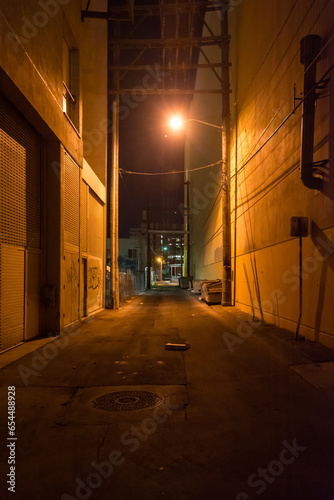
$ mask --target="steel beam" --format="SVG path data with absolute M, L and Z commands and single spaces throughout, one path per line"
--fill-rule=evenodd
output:
M 157 67 L 158 70 L 176 70 L 197 69 L 205 69 L 220 68 L 223 66 L 222 63 L 211 63 L 209 64 L 181 64 L 159 65 Z M 109 66 L 109 70 L 114 71 L 147 71 L 149 65 L 138 65 L 132 64 L 134 65 Z
M 145 48 L 155 49 L 167 48 L 165 49 L 174 48 L 180 48 L 199 47 L 216 45 L 223 40 L 221 36 L 209 36 L 207 37 L 182 38 L 174 39 L 176 38 L 164 39 L 148 39 L 120 39 L 119 43 L 120 49 L 138 49 Z
M 190 232 L 188 231 L 180 230 L 176 230 L 170 229 L 172 230 L 148 230 L 149 233 L 162 234 L 187 234 Z
M 126 89 L 121 89 L 117 92 L 120 94 L 145 95 L 180 95 L 203 94 L 222 94 L 223 90 L 221 89 L 146 89 L 144 87 L 140 88 Z M 111 90 L 108 92 L 112 95 L 115 94 L 115 90 Z

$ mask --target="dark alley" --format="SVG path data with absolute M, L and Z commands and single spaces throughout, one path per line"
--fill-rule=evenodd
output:
M 308 342 L 293 342 L 291 333 L 268 325 L 262 325 L 232 308 L 210 307 L 188 291 L 175 287 L 160 287 L 142 294 L 118 311 L 103 311 L 67 334 L 56 338 L 1 369 L 1 406 L 6 404 L 8 381 L 16 387 L 17 415 L 17 495 L 20 500 L 41 498 L 69 500 L 75 498 L 144 500 L 167 499 L 199 500 L 204 498 L 234 500 L 262 498 L 273 500 L 330 500 L 334 494 L 332 475 L 334 435 L 331 424 L 334 407 L 333 363 L 334 353 L 326 347 Z M 124 391 L 133 399 L 142 394 L 153 393 L 157 398 L 153 406 L 115 410 L 93 407 L 100 396 Z M 190 342 L 190 348 L 183 352 L 165 350 L 165 343 L 182 338 Z M 4 478 L 8 460 L 1 460 L 1 473 Z M 1 431 L 5 435 L 7 423 L 2 414 Z M 2 355 L 2 363 L 13 352 Z

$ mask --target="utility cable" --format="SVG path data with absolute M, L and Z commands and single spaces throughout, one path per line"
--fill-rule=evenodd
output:
M 237 100 L 235 104 L 238 103 L 252 83 L 267 59 L 268 58 L 284 28 L 288 21 L 291 16 L 294 9 L 299 0 L 296 0 L 289 12 L 289 13 L 271 45 L 266 54 L 262 60 L 259 66 L 247 84 L 242 91 L 241 95 Z
M 288 120 L 303 103 L 308 96 L 317 86 L 319 82 L 316 82 L 312 89 L 309 90 L 308 94 L 305 95 L 288 115 L 284 119 L 280 124 L 264 142 L 255 152 L 251 157 L 246 160 L 242 165 L 229 179 L 232 179 L 245 168 L 248 163 L 253 159 L 276 134 L 284 125 Z M 333 64 L 325 73 L 320 80 L 324 80 L 328 73 L 333 69 Z M 323 49 L 327 46 L 334 37 L 334 34 L 332 36 L 326 45 Z M 315 60 L 319 57 L 320 53 L 310 65 L 311 66 Z
M 274 75 L 280 66 L 281 62 L 283 61 L 284 57 L 291 45 L 295 37 L 300 30 L 314 3 L 313 1 L 298 28 L 294 36 L 290 42 L 288 47 L 285 51 L 280 61 L 270 78 L 266 85 L 261 89 L 260 89 L 256 95 L 252 100 L 254 100 L 261 92 L 261 95 L 255 105 L 257 104 L 267 88 L 268 88 L 271 81 Z M 256 123 L 264 112 L 271 98 L 270 97 L 263 106 L 261 110 L 258 114 L 251 127 L 248 132 L 242 140 L 240 145 L 246 140 L 249 135 L 250 131 L 254 128 Z M 283 76 L 277 83 L 274 89 L 269 95 L 272 96 L 277 88 L 280 84 L 299 52 L 299 49 L 298 49 L 291 60 L 286 69 Z M 319 14 L 315 22 L 313 23 L 312 28 L 315 24 L 326 8 L 330 1 L 331 0 L 327 0 L 327 1 L 323 8 Z M 315 59 L 311 64 L 317 59 L 331 40 L 331 38 L 322 49 Z M 303 71 L 297 79 L 298 82 L 302 78 L 307 70 Z M 249 116 L 245 122 L 244 127 L 246 126 L 251 116 L 249 112 Z M 286 99 L 280 108 L 281 109 L 282 107 L 288 99 Z
M 201 170 L 212 167 L 218 165 L 222 163 L 222 160 L 220 160 L 216 162 L 205 166 L 192 169 L 183 170 L 179 171 L 154 172 L 138 172 L 125 170 L 120 168 L 119 171 L 121 173 L 131 174 L 135 175 L 154 176 L 164 175 L 177 174 L 196 171 Z

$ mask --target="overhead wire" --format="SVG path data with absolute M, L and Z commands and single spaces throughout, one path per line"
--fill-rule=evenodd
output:
M 283 61 L 286 54 L 304 23 L 310 11 L 314 4 L 314 0 L 311 0 L 311 3 L 307 11 L 302 19 L 291 40 L 284 52 L 275 69 L 272 72 L 271 70 L 269 79 L 266 84 L 263 85 L 251 99 L 253 102 L 260 94 L 260 99 L 264 93 L 267 89 L 269 85 L 275 74 L 279 68 L 282 61 Z M 270 54 L 273 49 L 287 22 L 291 16 L 295 3 L 293 7 L 290 11 L 275 39 L 271 46 L 266 55 L 253 75 L 244 90 L 246 91 L 259 73 L 259 71 Z M 243 106 L 246 107 L 250 104 L 248 103 Z M 294 56 L 295 57 L 298 53 L 298 49 Z M 237 103 L 243 96 L 236 101 Z M 288 67 L 293 63 L 291 62 Z M 297 2 L 301 0 L 297 0 Z
M 275 130 L 271 134 L 264 142 L 255 152 L 251 157 L 246 160 L 242 165 L 229 179 L 232 179 L 251 161 L 276 134 L 288 120 L 303 103 L 308 94 L 303 97 L 290 113 L 289 113 Z M 212 167 L 221 164 L 222 160 L 197 168 L 177 171 L 155 172 L 141 172 L 131 171 L 120 168 L 118 172 L 135 175 L 154 176 L 177 174 L 198 171 Z M 316 61 L 321 53 L 328 45 L 334 37 L 334 33 L 316 57 L 313 62 L 311 62 L 310 66 Z M 332 67 L 322 76 L 322 80 L 331 71 Z M 303 74 L 305 74 L 308 69 L 307 67 Z M 314 89 L 312 89 L 308 92 L 310 92 Z
M 205 169 L 221 164 L 222 160 L 197 168 L 177 171 L 155 172 L 139 172 L 126 170 L 121 168 L 119 169 L 120 173 L 123 173 L 135 175 L 153 176 L 166 175 L 177 174 L 197 171 Z M 304 96 L 294 108 L 284 119 L 280 124 L 265 141 L 255 152 L 251 157 L 247 159 L 239 169 L 231 177 L 231 179 L 245 167 L 263 148 L 273 137 L 302 104 L 304 101 L 306 96 Z M 318 55 L 314 59 L 311 63 L 309 67 L 315 62 L 333 39 L 334 37 L 334 33 L 327 42 L 322 48 Z M 304 72 L 300 75 L 299 79 L 305 74 L 308 69 L 307 67 Z M 322 80 L 323 79 L 332 68 L 331 68 L 322 76 Z M 266 127 L 265 130 L 267 130 L 273 120 L 272 118 L 271 121 Z
M 217 202 L 220 198 L 219 198 L 222 188 L 222 186 L 221 185 L 214 200 L 211 207 L 209 212 L 206 218 L 201 224 L 201 229 L 197 235 L 197 239 L 194 240 L 190 243 L 192 244 L 196 243 L 198 241 L 199 237 L 199 236 L 204 230 L 206 223 L 208 220 L 212 212 L 215 207 Z M 209 240 L 207 241 L 211 241 L 212 235 Z
M 167 175 L 174 174 L 179 174 L 188 172 L 192 172 L 209 168 L 218 165 L 222 163 L 222 160 L 220 160 L 216 162 L 211 164 L 200 167 L 198 167 L 193 169 L 181 170 L 177 170 L 162 172 L 142 172 L 130 171 L 123 169 L 120 168 L 118 172 L 122 173 L 137 175 L 152 176 Z
M 279 180 L 275 183 L 261 196 L 253 203 L 246 208 L 243 212 L 237 215 L 236 220 L 240 218 L 260 201 L 270 192 L 274 189 L 289 176 L 299 167 L 299 163 L 297 163 L 297 164 L 293 166 L 288 170 L 285 173 Z
M 230 178 L 231 180 L 245 168 L 254 158 L 271 140 L 285 124 L 289 119 L 302 104 L 307 96 L 304 96 L 294 108 L 282 121 L 264 142 L 241 166 Z M 220 161 L 207 165 L 193 169 L 180 171 L 155 172 L 136 172 L 120 169 L 120 172 L 129 174 L 150 176 L 161 175 L 169 175 L 179 173 L 192 172 L 205 169 L 222 163 L 221 159 Z M 238 219 L 258 202 L 280 183 L 284 181 L 298 166 L 298 165 L 291 169 L 267 191 L 241 214 L 236 217 Z M 268 129 L 277 115 L 280 111 L 286 102 L 286 99 L 274 116 L 267 125 L 256 143 L 257 145 L 261 138 Z M 268 56 L 284 27 L 289 17 L 288 15 L 279 33 L 276 37 L 269 51 L 261 63 L 260 67 L 263 65 L 265 60 Z M 310 66 L 318 59 L 320 55 L 334 38 L 333 34 L 312 62 Z M 221 190 L 219 190 L 216 199 L 211 208 L 206 220 L 208 219 L 212 212 Z M 297 34 L 301 26 L 313 5 L 313 1 L 310 7 L 305 15 L 301 24 L 296 33 Z M 217 232 L 220 228 L 208 239 L 204 246 L 214 238 L 217 236 Z M 318 19 L 327 6 L 330 0 L 328 0 L 317 18 Z M 306 68 L 300 75 L 297 81 L 301 79 L 309 68 Z M 267 85 L 262 88 L 262 96 L 271 81 L 271 78 Z M 265 108 L 269 101 L 267 101 L 258 117 L 263 113 Z M 290 67 L 296 57 L 296 53 L 288 66 Z M 322 79 L 331 71 L 332 67 L 323 75 Z M 297 2 L 294 5 L 290 11 L 290 15 Z M 195 240 L 190 244 L 196 244 L 197 240 Z M 281 60 L 275 71 L 276 72 L 281 62 Z M 288 47 L 290 47 L 293 40 L 293 38 Z
M 271 134 L 255 152 L 252 156 L 245 161 L 242 165 L 229 179 L 232 179 L 245 168 L 245 167 L 264 147 L 276 134 L 284 125 L 288 120 L 303 103 L 308 96 L 317 86 L 318 82 L 316 83 L 302 99 L 299 102 L 294 108 L 283 120 Z M 315 58 L 304 72 L 305 74 L 308 69 L 318 58 L 321 52 L 324 50 L 334 37 L 334 34 L 333 34 L 321 51 Z M 332 65 L 323 75 L 321 78 L 322 81 L 333 68 Z
M 274 189 L 281 183 L 285 181 L 299 166 L 299 162 L 294 162 L 294 164 L 287 169 L 280 177 L 273 180 L 269 185 L 267 184 L 268 178 L 262 183 L 262 195 L 258 192 L 259 186 L 253 190 L 253 198 L 257 199 L 250 205 L 249 192 L 245 198 L 245 201 L 241 204 L 236 202 L 235 207 L 235 217 L 234 215 L 235 228 L 237 222 L 240 218 L 245 217 L 247 213 L 249 214 L 251 209 L 265 197 L 268 193 Z M 231 179 L 235 178 L 235 182 L 238 174 L 262 149 L 284 125 L 291 115 L 291 112 L 282 122 L 266 141 L 251 157 L 244 161 L 242 166 L 238 169 L 236 164 L 235 173 L 231 178 Z M 278 114 L 286 103 L 287 99 L 286 98 L 277 111 L 258 138 L 251 151 L 253 151 Z M 333 37 L 331 37 L 319 53 L 309 67 L 318 59 L 321 53 L 328 45 L 332 41 Z M 301 79 L 309 68 L 304 68 L 297 80 Z M 242 213 L 237 213 L 237 207 L 241 208 L 245 203 L 247 207 L 243 209 Z M 328 0 L 317 18 L 318 19 L 324 11 L 329 2 Z M 269 98 L 268 101 L 262 109 L 260 114 L 257 118 L 264 112 L 266 106 L 270 100 Z M 330 70 L 331 72 L 332 67 L 319 79 L 323 80 Z M 302 105 L 303 101 L 301 101 L 298 107 L 294 106 L 293 114 L 299 106 Z M 249 175 L 251 175 L 259 166 L 258 164 Z M 298 53 L 297 52 L 289 65 L 290 66 Z M 296 149 L 290 156 L 291 157 L 296 153 Z M 316 23 L 317 19 L 313 24 L 311 30 Z M 286 72 L 285 70 L 283 77 L 285 77 Z M 234 88 L 236 88 L 235 81 L 234 83 Z M 237 148 L 242 147 L 242 144 Z M 272 151 L 267 154 L 271 154 Z M 237 102 L 235 104 L 237 107 Z M 249 120 L 251 116 L 247 119 Z M 263 184 L 266 184 L 264 187 Z M 233 73 L 233 66 L 232 71 Z
M 252 83 L 259 72 L 261 68 L 270 54 L 277 41 L 285 26 L 291 16 L 292 13 L 295 7 L 299 0 L 296 0 L 289 12 L 289 13 L 271 45 L 266 54 L 262 60 L 259 66 L 250 79 L 248 83 L 244 88 L 242 91 L 244 95 L 245 93 Z M 235 104 L 241 99 L 242 99 L 243 95 L 241 95 L 237 100 Z
M 137 204 L 135 201 L 135 197 L 131 196 L 131 194 L 127 185 L 124 178 L 120 172 L 120 179 L 122 180 L 126 193 L 128 196 L 132 205 L 133 209 L 134 209 L 136 214 L 140 214 L 141 213 L 141 209 Z
M 303 18 L 299 26 L 275 69 L 272 73 L 266 85 L 262 87 L 253 99 L 254 100 L 261 93 L 260 97 L 254 105 L 254 107 L 257 105 L 266 90 L 267 90 L 274 75 L 279 68 L 287 52 L 292 44 L 294 39 L 300 30 L 304 22 L 314 4 L 314 1 L 312 1 L 310 6 Z M 258 113 L 256 118 L 253 122 L 251 127 L 240 142 L 240 146 L 249 137 L 250 133 L 254 128 L 259 119 L 265 111 L 266 108 L 269 103 L 272 96 L 273 95 L 288 71 L 294 60 L 298 56 L 299 48 L 295 53 L 290 62 L 287 66 L 283 75 L 281 79 L 277 83 L 274 89 L 270 92 L 270 96 L 264 104 L 262 108 Z M 324 11 L 331 0 L 327 0 L 327 1 L 316 19 L 312 25 L 311 30 L 317 21 Z M 244 129 L 251 117 L 252 113 L 251 112 L 243 125 Z M 305 75 L 305 71 L 299 75 L 296 81 L 298 81 Z M 253 150 L 254 150 L 259 141 L 261 137 L 254 143 Z M 287 97 L 284 102 L 280 107 L 280 109 L 282 108 L 288 99 Z M 320 54 L 316 57 L 318 58 Z M 251 153 L 249 151 L 248 155 Z
M 275 69 L 271 74 L 267 82 L 257 93 L 252 99 L 253 102 L 257 99 L 254 103 L 254 110 L 259 103 L 261 98 L 265 93 L 274 77 L 292 44 L 295 38 L 300 30 L 314 3 L 313 0 L 310 6 L 303 18 L 298 28 L 290 41 L 290 42 L 283 54 Z M 287 73 L 289 69 L 298 55 L 300 49 L 297 49 L 294 54 L 291 60 L 287 65 L 283 75 L 277 82 L 273 90 L 268 93 L 269 97 L 263 105 L 261 109 L 258 113 L 250 128 L 247 132 L 244 137 L 240 142 L 240 145 L 249 137 L 250 133 L 255 127 L 256 124 L 265 111 L 267 106 L 269 103 L 276 90 L 280 85 L 283 79 Z M 248 117 L 242 127 L 245 128 L 250 119 L 251 119 L 252 113 L 249 113 Z M 287 100 L 285 98 L 284 104 Z

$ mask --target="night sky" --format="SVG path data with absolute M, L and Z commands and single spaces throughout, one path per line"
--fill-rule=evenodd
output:
M 126 117 L 120 121 L 120 168 L 129 171 L 158 173 L 168 171 L 182 171 L 184 166 L 183 158 L 184 140 L 182 135 L 170 134 L 166 127 L 166 117 L 178 106 L 174 106 L 162 96 L 147 96 L 139 103 L 131 102 L 131 105 L 138 104 L 134 109 L 129 109 L 128 113 L 123 112 Z M 149 176 L 132 175 L 121 173 L 119 183 L 120 194 L 119 205 L 119 229 L 120 237 L 128 237 L 128 231 L 130 227 L 138 227 L 140 223 L 142 210 L 149 208 L 176 208 L 183 202 L 183 195 L 184 177 L 182 173 L 178 173 L 171 175 Z
M 186 114 L 190 97 L 177 95 L 144 95 L 136 96 L 127 94 L 120 96 L 120 144 L 119 163 L 120 169 L 134 171 L 155 173 L 169 171 L 184 171 L 184 137 L 182 133 L 175 134 L 167 130 L 167 118 L 175 112 Z M 175 208 L 183 203 L 184 177 L 182 173 L 165 176 L 147 176 L 131 175 L 122 173 L 119 180 L 119 237 L 128 237 L 129 227 L 136 227 L 140 225 L 142 211 L 148 208 Z M 124 89 L 143 88 L 189 88 L 189 78 L 194 79 L 195 73 L 176 75 L 175 73 L 159 69 L 164 65 L 175 62 L 175 51 L 168 49 L 164 53 L 162 49 L 147 48 L 143 51 L 139 48 L 124 49 L 120 51 L 120 65 L 139 65 L 142 69 L 134 71 L 122 69 L 120 73 L 120 87 Z M 131 37 L 138 39 L 161 39 L 160 16 L 148 16 L 133 27 L 130 23 L 121 23 L 121 38 Z M 165 28 L 167 36 L 174 37 L 175 25 L 169 19 Z M 184 32 L 180 29 L 180 35 L 186 36 L 188 25 L 188 18 L 186 15 Z M 111 64 L 113 55 L 111 50 Z

